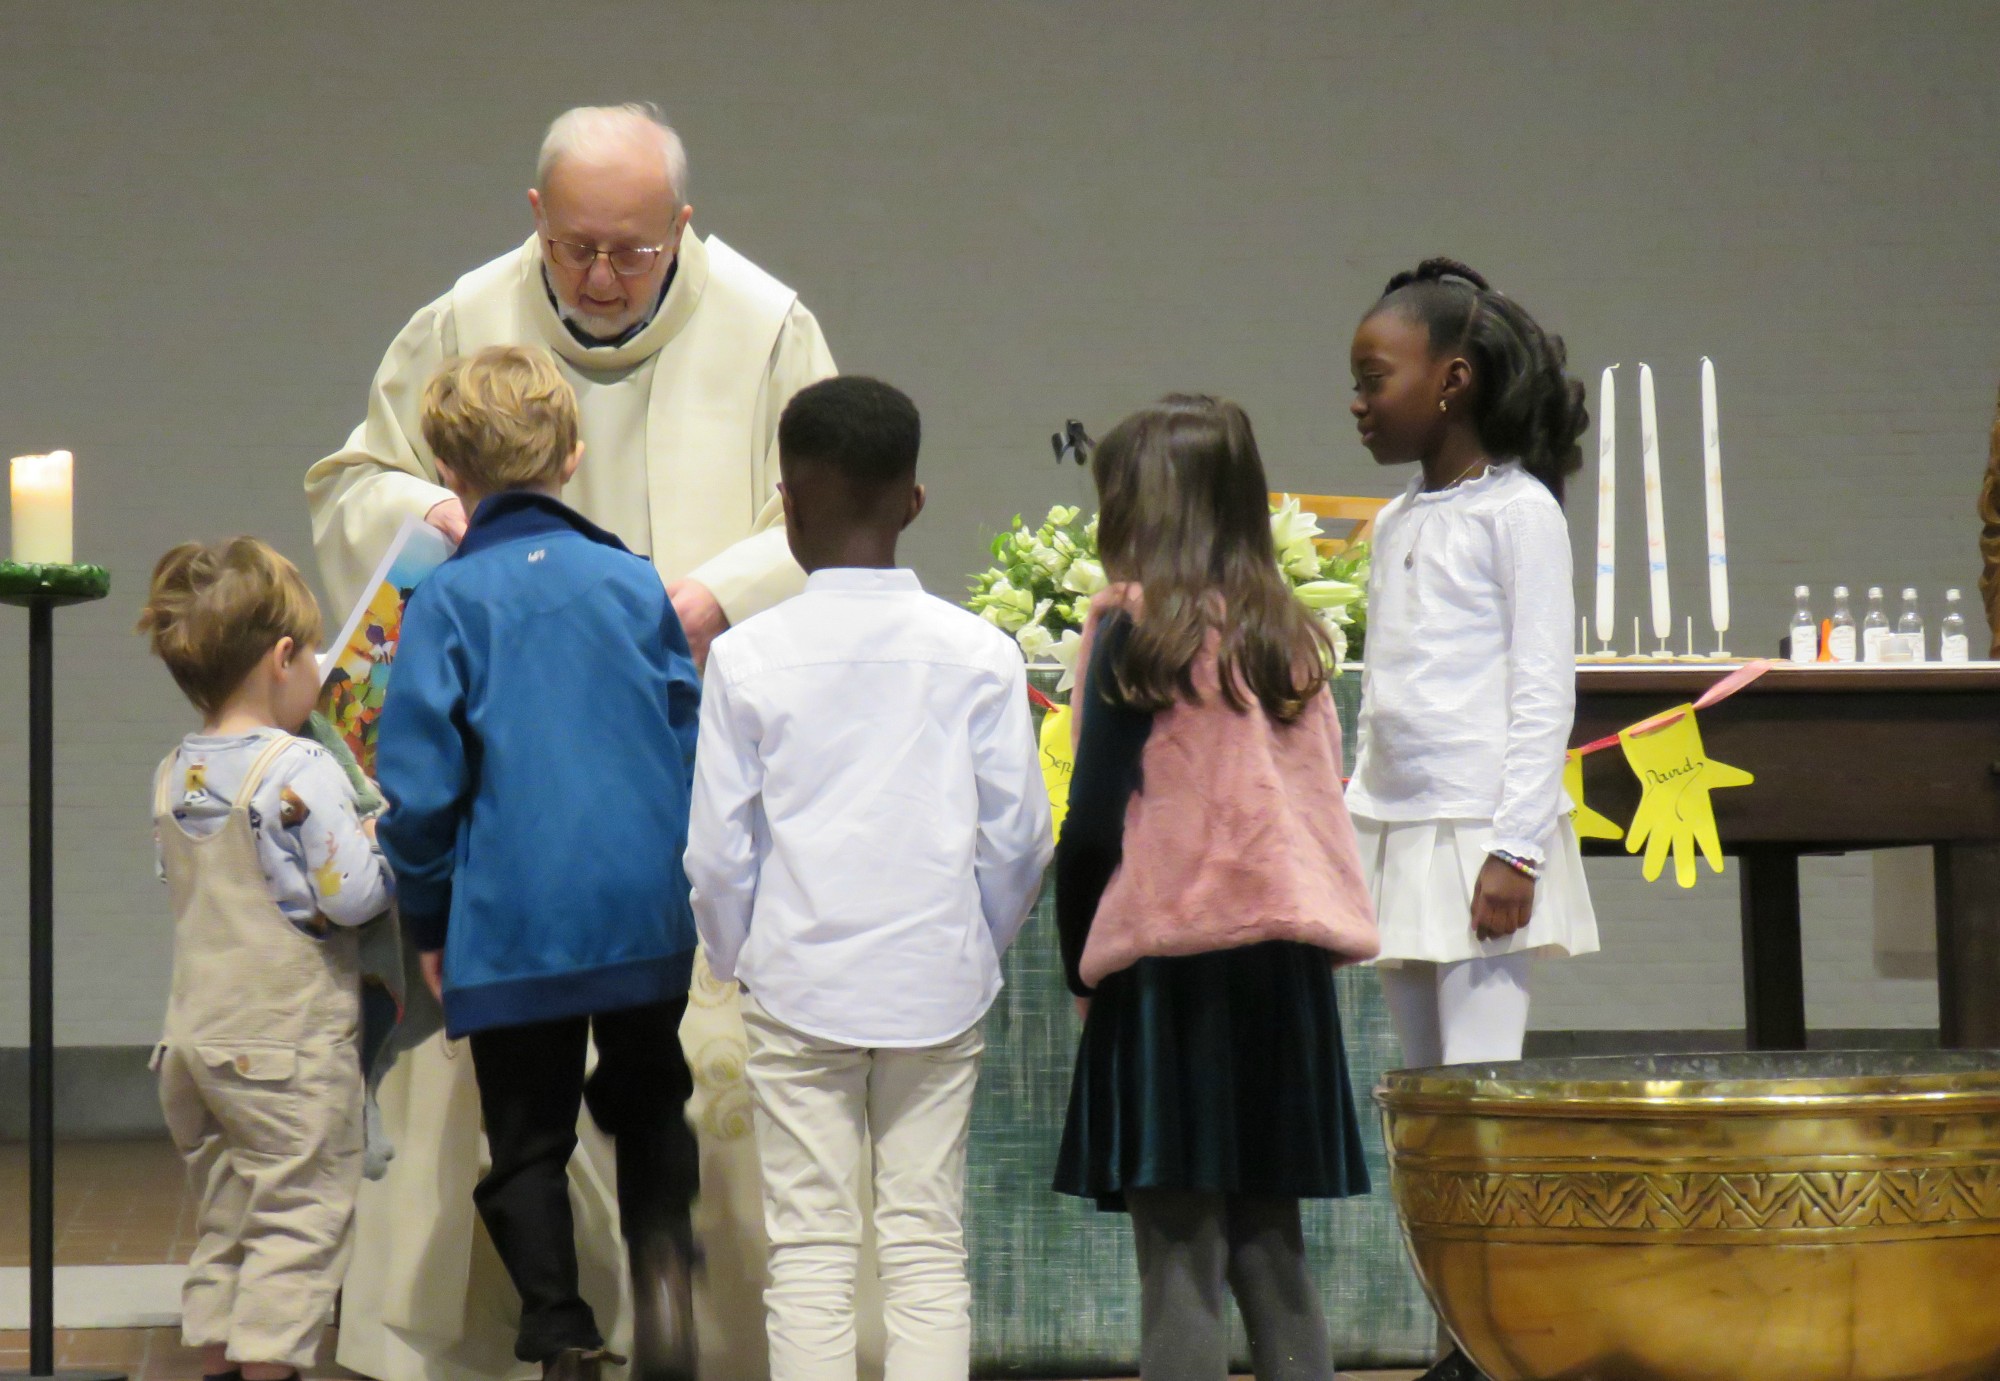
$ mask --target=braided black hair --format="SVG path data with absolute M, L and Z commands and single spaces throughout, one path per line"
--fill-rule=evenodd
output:
M 1561 337 L 1545 332 L 1518 303 L 1491 288 L 1486 279 L 1468 266 L 1448 258 L 1431 258 L 1391 279 L 1370 315 L 1393 309 L 1426 327 L 1433 352 L 1463 353 L 1473 367 L 1472 408 L 1482 447 L 1495 458 L 1516 458 L 1562 502 L 1567 478 L 1582 467 L 1580 439 L 1589 422 L 1584 384 L 1566 373 L 1566 348 Z

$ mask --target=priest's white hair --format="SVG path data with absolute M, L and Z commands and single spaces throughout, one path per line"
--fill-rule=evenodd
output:
M 687 158 L 683 142 L 654 102 L 632 102 L 619 105 L 575 107 L 560 114 L 549 126 L 540 149 L 536 172 L 536 187 L 545 192 L 552 169 L 563 158 L 629 146 L 635 137 L 653 139 L 659 144 L 677 210 L 686 204 L 688 179 Z

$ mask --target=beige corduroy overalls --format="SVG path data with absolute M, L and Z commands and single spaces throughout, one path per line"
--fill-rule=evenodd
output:
M 356 1046 L 359 1006 L 355 935 L 339 926 L 317 940 L 294 926 L 269 896 L 249 812 L 257 790 L 273 763 L 294 741 L 277 738 L 254 762 L 225 821 L 212 835 L 192 836 L 174 819 L 170 786 L 175 756 L 170 754 L 156 780 L 155 820 L 176 921 L 172 989 L 162 1040 L 154 1055 L 166 1121 L 200 1194 L 199 1238 L 183 1293 L 183 1334 L 189 1347 L 225 1344 L 230 1362 L 311 1365 L 345 1268 L 353 1207 L 363 1167 L 362 1085 Z

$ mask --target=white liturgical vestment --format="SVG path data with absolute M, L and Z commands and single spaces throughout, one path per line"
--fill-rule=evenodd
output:
M 374 380 L 367 416 L 340 451 L 313 466 L 305 479 L 321 573 L 336 610 L 350 607 L 400 523 L 449 498 L 418 428 L 422 390 L 446 362 L 492 345 L 540 345 L 552 351 L 577 393 L 582 414 L 583 465 L 564 497 L 579 511 L 653 559 L 665 579 L 695 578 L 714 592 L 733 624 L 803 588 L 803 576 L 788 553 L 777 496 L 777 420 L 794 392 L 836 371 L 816 321 L 788 289 L 717 239 L 705 240 L 685 233 L 672 283 L 649 324 L 619 345 L 585 345 L 562 322 L 546 288 L 536 239 L 466 275 L 446 294 L 419 311 L 392 344 Z
M 548 293 L 536 239 L 472 271 L 415 315 L 390 346 L 373 383 L 366 417 L 342 450 L 313 465 L 305 480 L 322 580 L 337 612 L 350 607 L 401 524 L 448 498 L 418 424 L 424 386 L 448 361 L 494 344 L 540 345 L 551 351 L 579 397 L 585 457 L 563 498 L 652 560 L 664 581 L 692 578 L 709 587 L 733 624 L 799 591 L 805 579 L 788 552 L 776 488 L 778 419 L 793 393 L 836 371 L 817 322 L 792 291 L 719 241 L 688 230 L 666 295 L 645 327 L 619 345 L 584 345 L 565 327 Z M 434 1036 L 394 1066 L 378 1097 L 397 1153 L 386 1178 L 363 1188 L 338 1342 L 341 1363 L 383 1381 L 455 1381 L 539 1374 L 511 1356 L 518 1301 L 477 1221 L 471 1194 L 485 1158 L 469 1051 Z M 758 1167 L 742 1070 L 745 1042 L 733 984 L 718 983 L 699 959 L 682 1039 L 697 1086 L 688 1110 L 701 1144 L 701 1194 L 695 1217 L 707 1261 L 696 1281 L 703 1381 L 746 1381 L 766 1375 L 761 1299 L 764 1247 Z M 613 1348 L 625 1351 L 631 1311 L 617 1226 L 613 1151 L 585 1114 L 571 1174 L 583 1292 Z

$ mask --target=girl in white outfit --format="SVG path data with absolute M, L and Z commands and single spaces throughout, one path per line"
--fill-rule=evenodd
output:
M 1531 956 L 1593 952 L 1598 938 L 1562 782 L 1576 684 L 1570 543 L 1561 504 L 1563 480 L 1581 464 L 1577 438 L 1587 424 L 1582 385 L 1566 376 L 1563 344 L 1464 266 L 1436 259 L 1396 279 L 1356 332 L 1354 412 L 1366 446 L 1381 464 L 1418 461 L 1423 471 L 1380 515 L 1375 538 L 1359 756 L 1349 796 L 1383 931 L 1382 977 L 1406 1060 L 1416 1066 L 1518 1059 L 1526 1027 Z
M 1562 786 L 1575 686 L 1570 545 L 1561 505 L 1564 478 L 1581 466 L 1578 438 L 1587 424 L 1583 386 L 1566 375 L 1564 345 L 1463 264 L 1434 259 L 1395 278 L 1356 331 L 1352 351 L 1355 415 L 1364 444 L 1380 464 L 1418 462 L 1422 471 L 1376 521 L 1357 767 L 1347 796 L 1381 930 L 1381 984 L 1409 1066 L 1514 1060 L 1521 1056 L 1529 1009 L 1529 968 L 1536 954 L 1582 954 L 1598 948 L 1595 921 Z M 1430 1374 L 1438 1380 L 1479 1376 L 1456 1352 Z

